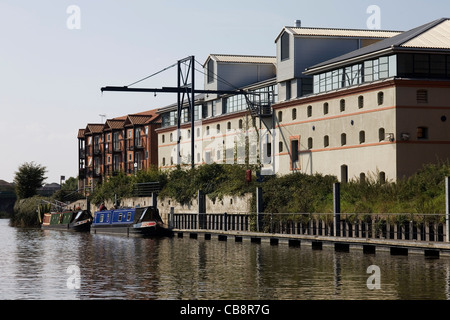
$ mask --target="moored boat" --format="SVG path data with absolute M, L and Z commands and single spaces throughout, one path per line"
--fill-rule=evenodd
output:
M 159 210 L 152 206 L 148 207 L 110 210 L 98 211 L 94 213 L 94 217 L 91 227 L 91 233 L 117 234 L 129 236 L 142 237 L 157 237 L 172 236 L 173 232 L 171 228 L 165 226 L 159 214 Z
M 92 218 L 89 212 L 85 210 L 80 210 L 78 211 L 71 211 L 59 212 L 45 213 L 43 217 L 41 228 L 45 230 L 65 230 L 77 232 L 85 232 L 89 231 L 92 223 Z

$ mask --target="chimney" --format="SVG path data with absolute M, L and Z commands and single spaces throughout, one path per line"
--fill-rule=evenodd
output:
M 296 28 L 300 28 L 301 26 L 301 20 L 295 20 L 295 26 Z

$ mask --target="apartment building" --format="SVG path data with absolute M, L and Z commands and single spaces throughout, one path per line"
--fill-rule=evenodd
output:
M 85 129 L 79 129 L 78 136 L 79 160 L 79 189 L 88 189 L 92 188 L 97 184 L 120 171 L 130 174 L 158 165 L 157 148 L 158 150 L 156 129 L 161 126 L 160 117 L 155 110 L 151 110 L 135 114 L 133 114 L 106 120 L 105 124 L 88 124 Z

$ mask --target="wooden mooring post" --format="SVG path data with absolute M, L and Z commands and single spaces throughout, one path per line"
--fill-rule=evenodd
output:
M 446 224 L 445 230 L 446 234 L 446 242 L 450 242 L 450 177 L 446 177 L 445 179 L 445 183 L 446 209 L 446 220 L 445 218 Z
M 333 235 L 336 236 L 340 236 L 340 216 L 341 212 L 340 203 L 340 183 L 335 183 L 333 186 L 333 209 L 334 207 L 333 216 Z

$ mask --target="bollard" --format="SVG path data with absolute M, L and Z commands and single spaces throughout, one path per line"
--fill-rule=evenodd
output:
M 174 207 L 170 207 L 170 214 L 169 212 L 170 217 L 169 219 L 170 223 L 170 227 L 173 228 L 174 228 Z
M 335 183 L 333 186 L 333 206 L 334 210 L 333 217 L 333 235 L 336 236 L 340 236 L 340 207 L 340 183 Z
M 450 177 L 446 177 L 445 180 L 445 189 L 446 195 L 445 193 L 446 199 L 446 242 L 450 242 Z
M 257 187 L 256 192 L 256 201 L 257 221 L 257 230 L 258 232 L 262 231 L 263 215 L 263 200 L 262 189 L 261 187 Z

